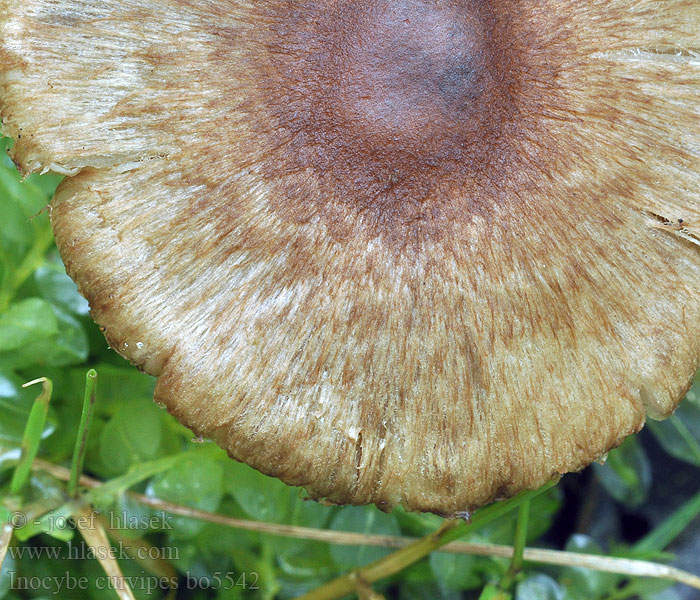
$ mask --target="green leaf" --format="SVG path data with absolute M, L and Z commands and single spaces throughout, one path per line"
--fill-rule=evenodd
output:
M 173 517 L 168 513 L 157 511 L 135 500 L 127 494 L 118 494 L 111 506 L 102 508 L 99 512 L 104 520 L 111 529 L 119 530 L 120 535 L 126 538 L 134 538 L 141 537 L 150 530 L 164 531 L 170 533 L 173 529 Z
M 700 467 L 700 380 L 694 384 L 684 400 L 673 415 L 665 421 L 648 421 L 647 425 L 665 450 L 674 457 Z
M 74 530 L 69 521 L 71 515 L 71 511 L 69 505 L 64 505 L 53 511 L 28 524 L 15 532 L 18 540 L 25 541 L 41 533 L 47 534 L 55 539 L 62 541 L 68 541 L 74 538 Z
M 69 278 L 61 264 L 47 263 L 38 268 L 34 273 L 34 279 L 40 294 L 45 299 L 51 303 L 70 313 L 77 315 L 87 315 L 89 310 L 88 302 L 79 294 L 76 284 Z
M 211 512 L 215 512 L 219 506 L 223 495 L 223 469 L 217 460 L 207 457 L 197 456 L 180 461 L 177 465 L 166 472 L 156 477 L 152 484 L 148 488 L 148 494 L 168 501 Z M 194 538 L 204 526 L 204 521 L 177 516 L 172 519 L 173 530 L 171 532 L 174 536 L 184 538 Z
M 493 584 L 489 584 L 484 587 L 479 597 L 479 600 L 512 600 L 512 595 Z
M 93 367 L 100 374 L 100 410 L 114 413 L 126 402 L 138 400 L 143 402 L 147 401 L 157 407 L 153 402 L 155 378 L 140 372 L 125 362 L 123 366 L 106 363 L 99 363 Z M 78 390 L 82 384 L 84 373 L 84 368 L 72 370 L 73 386 Z
M 136 401 L 132 401 L 123 404 L 105 426 L 101 433 L 100 456 L 104 465 L 114 475 L 124 473 L 132 464 L 154 458 L 158 452 L 161 436 L 161 415 L 157 407 L 152 403 Z
M 8 597 L 7 595 L 10 589 L 10 585 L 12 580 L 12 577 L 17 575 L 17 569 L 14 557 L 8 551 L 0 568 L 0 600 Z
M 561 492 L 558 487 L 554 487 L 533 498 L 531 508 L 527 537 L 527 541 L 533 541 L 548 530 L 554 517 L 561 505 Z M 477 542 L 498 543 L 511 545 L 514 538 L 518 512 L 514 510 L 500 518 L 480 528 L 478 532 L 468 533 L 464 539 Z
M 2 216 L 2 227 L 0 227 L 0 247 L 7 258 L 13 264 L 18 264 L 23 256 L 27 253 L 39 230 L 48 231 L 50 227 L 46 213 L 41 211 L 47 204 L 50 197 L 43 185 L 37 185 L 39 179 L 31 177 L 23 183 L 20 176 L 10 161 L 10 166 L 0 164 L 0 205 Z
M 648 459 L 636 436 L 629 436 L 618 449 L 611 450 L 604 465 L 595 463 L 593 466 L 598 479 L 605 488 L 617 501 L 632 507 L 639 506 L 646 498 L 651 485 L 651 467 Z
M 224 527 L 219 524 L 206 522 L 195 541 L 198 546 L 205 547 L 215 553 L 228 554 L 231 548 L 238 547 L 252 550 L 259 546 L 261 534 L 254 531 Z M 216 512 L 234 518 L 247 518 L 236 502 L 224 496 Z M 172 517 L 168 518 L 168 523 L 172 526 Z
M 440 552 L 433 552 L 430 556 L 429 561 L 431 569 L 440 587 L 445 590 L 461 590 L 474 589 L 483 585 L 483 583 L 480 571 L 477 567 L 479 563 L 477 557 L 465 555 Z
M 619 575 L 601 572 L 591 569 L 576 567 L 568 567 L 563 570 L 558 582 L 566 588 L 566 598 L 573 600 L 593 600 L 604 597 L 608 591 L 614 589 L 621 579 Z M 603 551 L 590 537 L 580 534 L 575 534 L 569 540 L 565 547 L 565 551 L 601 555 Z
M 57 307 L 52 307 L 58 327 L 56 334 L 29 344 L 22 348 L 21 352 L 13 353 L 11 357 L 0 354 L 0 361 L 15 368 L 23 368 L 34 365 L 59 367 L 82 363 L 87 357 L 89 349 L 87 337 L 81 323 L 76 319 Z
M 553 579 L 549 576 L 544 574 L 533 574 L 528 577 L 519 583 L 516 590 L 515 600 L 563 600 L 565 595 L 564 589 Z
M 527 534 L 527 538 L 528 542 L 534 542 L 542 535 L 549 530 L 555 517 L 562 505 L 562 492 L 558 485 L 537 496 L 532 500 Z M 515 514 L 511 518 L 516 519 Z
M 304 500 L 304 492 L 299 488 L 288 486 L 278 479 L 266 476 L 245 464 L 227 460 L 223 463 L 226 473 L 225 484 L 226 490 L 238 503 L 249 517 L 256 520 L 312 527 L 325 527 L 334 509 L 320 505 L 316 501 Z
M 423 584 L 425 583 L 413 583 L 409 582 L 401 585 L 399 600 L 462 600 L 462 596 L 460 592 L 456 591 L 443 591 L 434 583 Z
M 14 304 L 0 317 L 0 352 L 4 352 L 21 349 L 28 344 L 50 337 L 58 333 L 59 329 L 58 320 L 50 304 L 43 299 L 35 298 L 30 298 Z
M 234 575 L 236 585 L 246 590 L 254 598 L 264 600 L 272 600 L 279 590 L 279 584 L 276 577 L 276 571 L 272 563 L 268 545 L 264 543 L 261 557 L 243 548 L 232 548 L 232 554 L 237 571 Z
M 316 577 L 330 578 L 337 570 L 332 562 L 328 545 L 311 542 L 307 542 L 297 552 L 279 555 L 277 561 L 283 573 L 288 576 L 303 581 Z
M 267 476 L 242 463 L 230 462 L 225 464 L 226 475 L 225 482 L 226 491 L 234 498 L 249 517 L 260 521 L 277 522 L 284 522 L 287 516 L 287 499 L 289 488 L 279 480 Z
M 330 526 L 331 530 L 354 532 L 367 534 L 388 535 L 396 536 L 400 535 L 400 529 L 396 518 L 392 515 L 381 512 L 373 506 L 359 507 L 349 506 L 340 509 L 332 520 Z M 366 546 L 354 546 L 332 545 L 331 550 L 331 555 L 336 564 L 346 569 L 362 566 L 384 557 L 391 552 L 389 549 Z

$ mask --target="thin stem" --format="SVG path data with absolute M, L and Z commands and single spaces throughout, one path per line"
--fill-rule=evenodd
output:
M 97 497 L 114 496 L 122 493 L 134 485 L 146 479 L 169 469 L 178 463 L 185 455 L 191 455 L 191 452 L 184 452 L 150 461 L 132 466 L 127 473 L 93 489 L 85 497 L 86 501 L 93 502 Z
M 673 414 L 669 419 L 669 422 L 674 426 L 680 436 L 689 448 L 694 456 L 696 463 L 700 465 L 700 445 L 682 419 L 677 414 Z
M 105 530 L 110 538 L 119 544 L 123 551 L 127 554 L 142 567 L 149 572 L 155 575 L 164 581 L 171 582 L 176 581 L 178 576 L 177 572 L 170 562 L 164 558 L 160 558 L 160 554 L 153 545 L 141 538 L 134 538 L 123 535 L 121 531 L 110 526 L 107 520 L 100 516 L 96 520 Z
M 25 429 L 21 445 L 21 453 L 19 461 L 14 470 L 10 486 L 10 492 L 14 495 L 18 494 L 25 484 L 30 474 L 32 465 L 37 453 L 48 412 L 48 408 L 52 392 L 52 381 L 46 378 L 41 378 L 24 384 L 23 388 L 38 383 L 42 383 L 42 391 L 33 404 Z
M 97 374 L 94 369 L 90 369 L 86 375 L 86 379 L 84 395 L 84 400 L 79 429 L 71 465 L 71 475 L 67 487 L 67 492 L 70 497 L 74 497 L 76 495 L 79 478 L 82 473 L 87 444 L 89 428 L 93 415 L 96 396 L 97 378 Z
M 537 490 L 522 492 L 513 498 L 489 506 L 477 512 L 470 523 L 465 523 L 459 520 L 446 521 L 437 532 L 416 541 L 392 554 L 354 572 L 340 577 L 301 597 L 304 600 L 332 600 L 352 593 L 355 588 L 353 577 L 358 576 L 370 583 L 394 574 L 425 557 L 433 551 L 462 536 L 500 518 L 521 503 L 538 495 L 555 485 L 558 481 L 552 481 Z
M 2 570 L 2 566 L 11 540 L 13 529 L 9 523 L 5 522 L 0 527 L 0 573 Z
M 519 572 L 522 570 L 524 553 L 527 538 L 527 534 L 531 504 L 531 499 L 526 499 L 519 508 L 518 518 L 516 526 L 513 554 L 511 560 L 509 568 L 501 583 L 501 588 L 506 591 L 511 589 Z
M 200 510 L 132 492 L 126 492 L 127 496 L 151 508 L 228 527 L 274 535 L 341 545 L 362 545 L 395 548 L 404 548 L 416 542 L 416 538 L 365 534 L 315 529 L 313 528 L 240 519 Z M 544 549 L 526 548 L 523 553 L 524 561 L 535 563 L 586 568 L 628 576 L 654 577 L 672 580 L 700 590 L 700 577 L 672 567 L 647 561 Z M 513 558 L 513 547 L 491 544 L 452 542 L 436 550 L 438 551 L 488 557 Z M 69 469 L 37 458 L 33 468 L 44 471 L 61 480 L 67 481 L 70 475 Z M 86 476 L 82 476 L 80 482 L 84 487 L 99 488 L 105 484 Z
M 88 505 L 74 506 L 73 515 L 76 526 L 100 563 L 109 580 L 113 585 L 115 591 L 121 600 L 136 600 L 127 580 L 124 576 L 116 559 L 109 551 L 111 547 L 104 528 L 98 521 L 93 527 L 91 518 L 92 512 Z
M 355 573 L 353 579 L 355 587 L 355 591 L 359 600 L 385 600 L 384 596 L 373 590 L 371 585 L 365 581 L 358 575 Z
M 635 552 L 649 552 L 660 551 L 666 548 L 700 513 L 700 492 L 698 492 L 675 511 L 652 531 L 634 545 Z

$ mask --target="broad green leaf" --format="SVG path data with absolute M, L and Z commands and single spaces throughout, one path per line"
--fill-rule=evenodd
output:
M 680 600 L 679 596 L 676 592 L 676 590 L 670 589 L 674 584 L 672 581 L 662 579 L 650 578 L 640 578 L 635 580 L 636 587 L 641 600 Z
M 101 433 L 100 455 L 104 464 L 113 475 L 124 473 L 132 464 L 154 458 L 158 452 L 161 436 L 161 415 L 156 406 L 147 402 L 132 401 L 123 404 L 105 426 Z
M 286 499 L 290 489 L 279 480 L 264 475 L 244 464 L 232 461 L 223 464 L 226 472 L 225 483 L 225 489 L 237 502 L 249 517 L 260 521 L 279 522 L 284 522 L 287 517 L 288 504 Z
M 398 506 L 391 512 L 396 516 L 404 535 L 410 535 L 415 537 L 419 537 L 435 531 L 443 524 L 444 519 L 436 515 L 429 513 L 412 512 L 406 511 L 402 506 Z
M 512 600 L 512 594 L 509 592 L 503 590 L 495 584 L 487 584 L 483 589 L 479 596 L 479 600 Z
M 34 272 L 34 279 L 40 294 L 46 300 L 68 312 L 77 315 L 87 315 L 89 310 L 88 302 L 79 294 L 75 283 L 69 278 L 61 264 L 51 263 L 45 263 Z
M 401 585 L 399 596 L 399 600 L 462 600 L 462 595 L 459 591 L 453 590 L 442 590 L 436 583 L 407 583 Z
M 236 585 L 243 588 L 251 597 L 262 600 L 271 600 L 277 596 L 281 585 L 277 580 L 276 571 L 269 541 L 263 541 L 261 556 L 242 548 L 232 548 L 232 553 L 237 572 L 234 576 Z
M 44 183 L 38 184 L 37 177 L 30 177 L 24 183 L 10 161 L 9 165 L 3 160 L 4 164 L 0 165 L 0 206 L 2 217 L 2 225 L 0 229 L 0 247 L 9 261 L 16 265 L 29 250 L 39 231 L 49 232 L 50 227 L 46 212 L 40 212 L 48 203 L 50 196 L 44 188 Z
M 373 506 L 358 507 L 354 506 L 349 506 L 340 509 L 332 519 L 330 528 L 337 531 L 344 531 L 370 534 L 400 536 L 400 528 L 394 515 L 383 513 Z M 331 554 L 335 563 L 344 568 L 352 568 L 365 565 L 386 556 L 391 550 L 384 548 L 365 546 L 354 546 L 332 545 Z
M 564 589 L 553 579 L 549 576 L 544 574 L 534 574 L 529 576 L 518 584 L 515 596 L 515 600 L 563 600 L 565 595 Z
M 236 585 L 236 580 L 235 575 L 232 571 L 231 573 L 225 572 L 223 575 L 221 587 L 217 590 L 213 590 L 216 600 L 240 600 L 244 598 L 244 585 Z
M 609 590 L 613 590 L 621 579 L 621 576 L 585 568 L 573 567 L 568 567 L 562 570 L 559 582 L 565 589 L 565 599 L 570 600 L 593 600 L 604 597 Z M 590 537 L 580 534 L 575 534 L 570 538 L 565 547 L 565 551 L 600 555 L 604 554 L 602 550 Z
M 16 530 L 15 534 L 18 540 L 25 541 L 41 533 L 42 533 L 61 541 L 67 541 L 73 539 L 74 535 L 74 530 L 70 523 L 71 512 L 69 506 L 65 505 L 41 517 L 35 521 L 29 523 L 23 528 Z
M 593 466 L 598 479 L 605 488 L 617 501 L 633 507 L 638 506 L 646 499 L 651 483 L 651 467 L 646 454 L 636 436 L 629 436 L 620 447 L 610 451 L 604 465 L 595 463 Z
M 223 470 L 218 461 L 205 456 L 194 456 L 183 461 L 168 471 L 156 477 L 148 489 L 148 494 L 168 501 L 211 512 L 215 512 L 219 506 L 223 495 Z M 204 521 L 177 516 L 172 518 L 173 529 L 171 533 L 174 537 L 185 538 L 194 538 L 204 526 Z
M 537 496 L 532 500 L 527 537 L 528 541 L 534 541 L 551 526 L 551 522 L 561 505 L 561 491 L 555 487 Z M 481 528 L 476 532 L 465 536 L 466 540 L 508 544 L 512 544 L 514 537 L 518 511 L 511 511 L 510 513 Z
M 677 587 L 683 587 L 678 585 L 676 588 L 671 588 L 671 582 L 660 580 L 652 580 L 646 579 L 640 587 L 639 596 L 640 600 L 687 600 L 689 596 L 683 595 L 682 597 Z M 659 589 L 658 585 L 665 584 L 665 589 Z M 647 583 L 651 581 L 651 586 Z
M 551 527 L 552 522 L 561 507 L 562 501 L 562 492 L 557 485 L 544 493 L 537 496 L 531 501 L 531 509 L 529 515 L 527 538 L 528 542 L 534 542 Z M 515 510 L 512 519 L 517 520 L 517 513 Z
M 174 529 L 173 516 L 162 511 L 156 511 L 124 494 L 120 494 L 115 499 L 112 505 L 101 510 L 100 515 L 110 529 L 119 530 L 120 534 L 127 538 L 142 537 L 150 531 L 162 531 L 170 534 Z
M 314 577 L 331 577 L 338 569 L 334 566 L 330 556 L 329 545 L 312 542 L 307 542 L 297 552 L 278 555 L 277 561 L 283 573 L 300 581 L 304 581 Z
M 125 403 L 136 400 L 152 402 L 155 382 L 154 378 L 139 371 L 124 361 L 122 366 L 108 363 L 98 363 L 94 367 L 100 377 L 99 410 L 112 413 Z M 80 385 L 84 378 L 85 369 L 77 369 L 72 375 L 76 385 Z
M 22 352 L 27 345 L 50 337 L 57 334 L 59 330 L 59 323 L 54 311 L 49 303 L 42 299 L 36 298 L 30 298 L 14 304 L 0 317 L 0 352 L 6 352 L 12 350 Z
M 482 577 L 478 568 L 478 561 L 477 557 L 466 555 L 441 552 L 434 552 L 430 555 L 429 562 L 436 580 L 442 589 L 447 590 L 461 590 L 474 589 L 483 585 Z
M 422 583 L 435 582 L 435 578 L 432 569 L 428 560 L 423 560 L 408 567 L 401 572 L 402 581 L 408 581 L 416 583 Z M 406 535 L 406 531 L 401 527 L 402 535 Z M 437 529 L 436 527 L 433 531 Z
M 253 531 L 224 527 L 218 524 L 206 522 L 195 541 L 198 546 L 207 548 L 212 552 L 228 554 L 232 547 L 241 547 L 251 551 L 259 545 L 261 537 L 260 533 Z M 217 510 L 218 513 L 234 518 L 248 518 L 235 501 L 224 497 Z M 167 523 L 172 524 L 171 519 Z
M 26 344 L 21 349 L 10 352 L 0 353 L 0 362 L 13 369 L 26 368 L 32 366 L 44 366 L 59 367 L 79 364 L 86 360 L 89 349 L 87 337 L 81 323 L 74 317 L 57 307 L 51 306 L 58 327 L 54 334 Z
M 225 489 L 231 495 L 250 518 L 262 521 L 284 523 L 312 527 L 324 527 L 334 510 L 311 500 L 304 500 L 304 493 L 300 488 L 290 487 L 275 478 L 266 476 L 244 464 L 225 459 L 224 466 L 226 474 Z M 279 546 L 286 546 L 293 542 L 288 540 Z

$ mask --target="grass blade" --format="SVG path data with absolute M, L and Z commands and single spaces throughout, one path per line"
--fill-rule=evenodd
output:
M 51 380 L 43 377 L 24 384 L 24 388 L 38 383 L 42 383 L 42 391 L 33 404 L 25 429 L 21 445 L 21 455 L 18 463 L 14 471 L 10 486 L 10 492 L 14 495 L 18 494 L 25 484 L 31 472 L 31 466 L 37 454 L 42 434 L 46 420 L 53 387 Z
M 67 490 L 68 495 L 72 497 L 75 496 L 80 476 L 82 473 L 87 443 L 89 428 L 94 410 L 96 396 L 97 380 L 97 374 L 94 369 L 90 369 L 86 375 L 86 380 L 83 406 L 78 434 L 71 464 L 71 475 L 68 483 Z

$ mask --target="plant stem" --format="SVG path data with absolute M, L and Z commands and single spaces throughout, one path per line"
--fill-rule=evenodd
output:
M 94 369 L 90 369 L 86 375 L 86 381 L 84 395 L 84 400 L 79 429 L 71 465 L 71 474 L 66 491 L 71 498 L 76 495 L 79 478 L 82 473 L 87 443 L 89 428 L 94 410 L 96 396 L 97 378 L 97 374 Z
M 529 514 L 531 506 L 531 501 L 528 497 L 520 506 L 516 527 L 513 554 L 509 568 L 501 583 L 500 587 L 505 591 L 509 590 L 513 587 L 515 580 L 523 565 L 523 559 L 526 542 L 529 519 Z
M 679 534 L 683 532 L 690 522 L 700 514 L 700 492 L 698 492 L 680 507 L 652 531 L 633 546 L 634 552 L 649 552 L 660 551 L 667 547 Z
M 82 536 L 100 563 L 110 582 L 113 582 L 113 587 L 120 600 L 136 600 L 127 580 L 123 574 L 116 558 L 110 554 L 111 546 L 102 523 L 97 522 L 96 526 L 86 526 L 85 523 L 91 523 L 92 510 L 87 504 L 74 507 L 73 514 L 76 525 Z
M 107 483 L 98 487 L 87 493 L 85 497 L 87 502 L 94 502 L 97 497 L 112 496 L 120 494 L 132 486 L 150 477 L 167 470 L 175 465 L 181 460 L 186 457 L 192 456 L 193 453 L 185 451 L 177 454 L 168 456 L 147 462 L 133 465 L 126 474 L 111 480 Z
M 46 378 L 41 378 L 24 384 L 24 388 L 37 383 L 42 383 L 42 391 L 33 404 L 25 429 L 21 445 L 21 453 L 19 461 L 14 470 L 10 486 L 10 494 L 17 495 L 26 482 L 30 474 L 32 465 L 37 453 L 48 412 L 48 408 L 52 392 L 52 381 Z
M 696 464 L 700 464 L 700 446 L 691 432 L 683 420 L 676 414 L 669 416 L 669 421 L 675 428 L 682 439 L 693 453 Z
M 354 572 L 340 577 L 301 597 L 302 600 L 332 600 L 353 593 L 355 587 L 354 578 L 359 577 L 370 584 L 378 580 L 394 574 L 423 558 L 432 552 L 467 533 L 475 530 L 501 517 L 520 504 L 542 493 L 557 483 L 555 479 L 537 490 L 523 492 L 508 500 L 496 503 L 476 512 L 471 522 L 467 523 L 460 520 L 447 520 L 438 531 L 417 541 L 394 553 Z
M 11 540 L 13 529 L 10 524 L 5 522 L 0 525 L 0 571 L 2 571 L 2 566 Z
M 107 519 L 101 516 L 96 520 L 106 532 L 109 538 L 119 543 L 124 552 L 140 566 L 150 573 L 161 579 L 170 582 L 177 581 L 178 576 L 177 572 L 170 562 L 153 546 L 147 541 L 140 537 L 136 538 L 126 536 L 118 529 L 111 527 Z
M 334 531 L 291 525 L 241 519 L 213 513 L 129 491 L 127 496 L 151 508 L 228 527 L 267 534 L 341 545 L 361 545 L 394 548 L 403 548 L 415 542 L 416 538 Z M 526 548 L 523 553 L 524 561 L 551 565 L 577 567 L 637 577 L 652 577 L 668 579 L 700 590 L 700 577 L 670 566 L 642 560 L 577 553 L 573 552 L 532 548 Z M 489 557 L 512 558 L 513 548 L 509 546 L 478 543 L 451 542 L 436 551 Z M 70 475 L 69 469 L 37 458 L 34 464 L 34 469 L 45 471 L 58 479 L 67 481 Z M 79 483 L 87 487 L 98 488 L 105 484 L 83 475 Z

